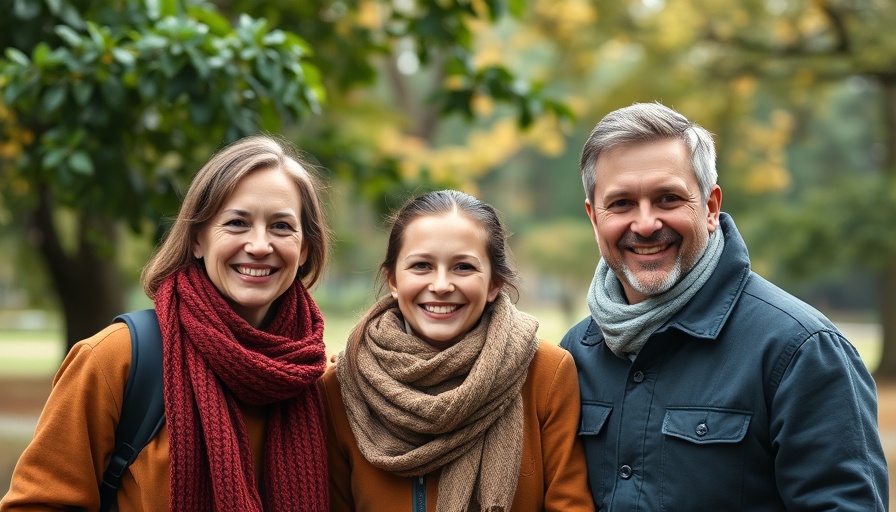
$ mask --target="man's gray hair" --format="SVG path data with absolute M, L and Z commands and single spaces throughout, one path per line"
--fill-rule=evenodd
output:
M 580 161 L 580 167 L 583 185 L 589 202 L 593 206 L 596 181 L 595 166 L 601 153 L 617 146 L 634 143 L 676 138 L 681 139 L 690 150 L 692 167 L 699 183 L 702 200 L 706 203 L 712 186 L 717 182 L 716 155 L 712 135 L 705 129 L 689 120 L 679 113 L 659 103 L 638 103 L 613 111 L 600 120 L 594 128 L 584 146 Z

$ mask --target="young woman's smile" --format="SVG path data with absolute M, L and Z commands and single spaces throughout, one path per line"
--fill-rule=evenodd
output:
M 423 216 L 409 223 L 403 236 L 404 241 L 398 255 L 395 272 L 388 279 L 392 295 L 397 298 L 401 312 L 414 334 L 437 348 L 446 348 L 473 328 L 478 322 L 487 304 L 497 297 L 500 287 L 494 285 L 491 266 L 487 252 L 485 235 L 481 227 L 465 216 L 453 214 Z

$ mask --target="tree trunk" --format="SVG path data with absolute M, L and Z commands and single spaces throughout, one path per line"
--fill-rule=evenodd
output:
M 49 272 L 62 309 L 65 329 L 66 352 L 77 342 L 94 334 L 109 324 L 116 315 L 123 311 L 124 298 L 121 275 L 116 265 L 117 243 L 117 228 L 112 220 L 81 214 L 75 236 L 75 250 L 66 250 L 61 243 L 57 225 L 54 221 L 52 201 L 45 189 L 40 195 L 41 204 L 31 217 L 31 225 L 40 235 L 37 239 L 37 246 Z
M 886 263 L 881 272 L 881 299 L 880 320 L 882 328 L 882 353 L 880 363 L 874 376 L 881 379 L 896 380 L 896 265 L 891 258 L 890 262 Z M 896 183 L 896 76 L 888 75 L 881 80 L 883 92 L 884 137 L 886 148 L 886 154 L 883 168 L 887 178 L 886 183 Z

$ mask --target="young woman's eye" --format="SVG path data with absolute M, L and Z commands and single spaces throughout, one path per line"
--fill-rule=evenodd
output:
M 462 271 L 475 271 L 476 267 L 472 264 L 463 262 L 464 263 L 459 263 L 456 267 L 457 270 Z
M 431 267 L 430 266 L 427 262 L 416 262 L 411 264 L 409 268 L 415 270 L 425 270 Z

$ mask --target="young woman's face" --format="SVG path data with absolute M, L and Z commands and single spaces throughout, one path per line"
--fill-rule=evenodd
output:
M 494 284 L 492 270 L 486 250 L 486 238 L 482 228 L 467 217 L 452 213 L 418 217 L 406 226 L 396 265 L 388 280 L 393 297 L 397 298 L 401 312 L 415 334 L 428 343 L 440 349 L 449 347 L 478 323 L 486 305 L 497 297 L 501 287 Z
M 242 179 L 216 215 L 200 229 L 194 244 L 194 257 L 203 258 L 205 269 L 212 283 L 238 314 L 253 326 L 259 327 L 273 302 L 294 283 L 299 267 L 305 261 L 307 254 L 301 229 L 301 199 L 297 185 L 281 170 L 273 168 L 252 171 Z

